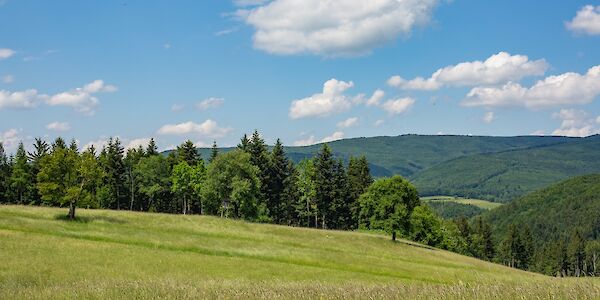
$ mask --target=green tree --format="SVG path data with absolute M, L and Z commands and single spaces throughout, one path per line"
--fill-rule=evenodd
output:
M 314 159 L 315 175 L 314 179 L 315 183 L 315 202 L 318 214 L 316 221 L 321 216 L 321 227 L 325 230 L 327 227 L 327 222 L 331 214 L 331 208 L 334 198 L 335 187 L 334 182 L 335 173 L 334 166 L 335 162 L 330 149 L 327 144 L 324 144 Z
M 352 211 L 351 212 L 353 201 L 350 196 L 350 188 L 347 174 L 341 159 L 334 162 L 333 169 L 333 188 L 332 203 L 331 203 L 329 216 L 330 222 L 330 227 L 336 229 L 344 229 L 344 230 L 353 228 Z
M 577 277 L 585 275 L 582 271 L 584 271 L 585 255 L 586 245 L 586 241 L 579 229 L 575 229 L 572 234 L 570 238 L 569 244 L 567 249 L 570 262 L 571 269 L 573 272 L 572 274 Z
M 297 184 L 299 196 L 295 204 L 295 212 L 299 219 L 299 225 L 304 223 L 306 227 L 311 227 L 311 220 L 314 220 L 314 227 L 318 227 L 318 213 L 316 203 L 315 168 L 313 159 L 304 159 L 296 166 L 297 176 Z M 303 220 L 307 220 L 305 224 Z
M 383 230 L 391 234 L 394 241 L 397 233 L 407 234 L 410 228 L 410 216 L 414 208 L 420 204 L 420 200 L 416 188 L 406 180 L 400 176 L 394 176 L 390 178 L 380 179 L 374 182 L 359 199 L 361 209 L 359 218 L 360 222 L 359 227 L 367 229 Z
M 271 171 L 273 168 L 265 142 L 261 137 L 257 130 L 255 130 L 249 142 L 247 151 L 250 155 L 251 163 L 259 169 L 259 179 L 261 183 L 260 188 L 260 194 L 258 197 L 259 204 L 262 206 L 267 207 L 268 215 L 271 219 L 277 221 L 278 215 L 279 195 L 278 193 L 281 189 L 281 182 L 276 178 L 270 179 Z
M 135 202 L 137 192 L 137 179 L 135 175 L 134 169 L 141 159 L 147 155 L 141 145 L 137 148 L 128 149 L 125 157 L 123 162 L 125 167 L 126 174 L 125 174 L 127 182 L 129 188 L 129 192 L 130 202 L 129 209 L 133 210 Z M 153 149 L 150 145 L 147 149 Z
M 365 156 L 358 157 L 360 158 L 350 157 L 348 168 L 348 175 L 349 187 L 351 206 L 352 224 L 351 228 L 358 228 L 358 221 L 360 210 L 360 206 L 358 200 L 359 198 L 373 182 L 373 178 L 371 175 L 368 162 Z
M 475 257 L 487 260 L 492 260 L 495 256 L 495 246 L 493 238 L 492 229 L 489 223 L 482 218 L 478 217 L 474 220 L 473 233 L 471 236 L 471 250 Z
M 101 165 L 106 174 L 105 180 L 106 188 L 107 188 L 106 199 L 103 199 L 104 207 L 120 210 L 122 206 L 126 208 L 127 198 L 127 189 L 126 170 L 124 162 L 124 149 L 119 139 L 117 138 L 110 138 L 107 145 L 100 154 L 100 161 Z
M 443 233 L 440 219 L 428 205 L 420 205 L 415 208 L 410 217 L 410 238 L 414 241 L 431 246 L 437 246 L 441 244 L 443 240 Z
M 212 147 L 211 150 L 211 155 L 209 159 L 209 163 L 213 161 L 217 156 L 219 154 L 219 150 L 216 141 L 213 141 Z
M 40 163 L 40 170 L 38 174 L 37 186 L 42 199 L 46 204 L 62 206 L 69 203 L 69 212 L 68 217 L 72 219 L 75 217 L 75 208 L 77 197 L 82 189 L 80 183 L 78 174 L 79 158 L 78 154 L 71 149 L 66 148 L 62 146 L 58 138 L 51 153 L 41 158 Z
M 266 174 L 261 176 L 263 187 L 262 191 L 266 196 L 269 214 L 275 223 L 282 224 L 287 223 L 286 216 L 288 209 L 287 202 L 284 202 L 284 193 L 286 190 L 286 185 L 291 183 L 287 180 L 293 170 L 290 167 L 290 162 L 285 153 L 281 142 L 278 138 L 271 152 L 266 159 L 269 161 L 263 161 L 262 163 L 267 165 L 265 170 Z M 251 150 L 254 148 L 254 136 L 253 139 Z M 256 155 L 262 155 L 259 149 Z M 261 147 L 259 141 L 259 147 Z
M 15 199 L 18 204 L 25 204 L 28 197 L 30 186 L 32 182 L 31 178 L 30 169 L 28 162 L 27 154 L 24 147 L 22 141 L 18 146 L 10 178 L 10 185 L 11 189 L 16 195 L 16 199 Z
M 134 175 L 138 183 L 138 189 L 141 195 L 145 196 L 144 206 L 146 211 L 173 212 L 180 211 L 171 203 L 170 192 L 170 172 L 168 164 L 165 158 L 161 155 L 154 155 L 140 159 L 134 170 Z
M 157 147 L 154 139 L 152 138 L 151 138 L 147 146 L 146 150 L 145 155 L 148 156 L 158 155 L 158 147 Z
M 184 161 L 190 165 L 190 166 L 194 166 L 200 162 L 201 158 L 196 148 L 191 140 L 186 140 L 184 143 L 177 147 L 177 152 L 178 160 L 179 162 Z
M 245 151 L 245 152 L 249 151 L 249 146 L 250 142 L 246 134 L 244 134 L 244 135 L 241 139 L 239 144 L 237 146 L 238 150 Z
M 10 164 L 7 156 L 2 142 L 0 142 L 0 203 L 5 203 L 9 201 L 7 201 L 10 184 L 11 164 Z
M 533 238 L 530 231 L 529 226 L 525 225 L 521 229 L 520 234 L 520 238 L 522 246 L 522 250 L 518 258 L 519 262 L 520 262 L 523 269 L 529 269 L 532 262 L 533 257 L 534 253 L 534 243 Z
M 258 204 L 258 197 L 260 193 L 260 188 L 259 169 L 251 163 L 250 154 L 239 150 L 229 152 L 220 155 L 208 166 L 206 179 L 202 189 L 203 198 L 205 202 L 204 209 L 208 214 L 220 214 L 225 217 L 242 218 L 248 220 L 264 220 L 266 216 L 266 208 L 262 207 Z
M 506 264 L 511 267 L 516 268 L 521 268 L 521 263 L 518 258 L 522 257 L 523 246 L 520 234 L 515 225 L 511 224 L 501 244 L 500 248 L 502 257 Z
M 205 168 L 203 162 L 193 166 L 188 165 L 184 160 L 174 167 L 171 176 L 171 189 L 174 194 L 181 199 L 181 206 L 183 214 L 193 213 L 192 207 L 198 206 L 202 215 L 202 208 L 201 189 L 205 176 Z
M 41 204 L 41 197 L 37 188 L 37 174 L 39 173 L 40 167 L 39 165 L 41 160 L 44 156 L 48 155 L 50 151 L 50 147 L 47 142 L 39 138 L 35 138 L 34 145 L 33 143 L 34 148 L 33 152 L 28 152 L 28 158 L 30 162 L 30 177 L 32 181 L 31 184 L 31 192 L 33 203 L 37 205 Z
M 586 248 L 585 252 L 587 269 L 589 274 L 592 276 L 598 276 L 600 271 L 598 264 L 600 263 L 600 240 L 594 240 L 586 243 Z

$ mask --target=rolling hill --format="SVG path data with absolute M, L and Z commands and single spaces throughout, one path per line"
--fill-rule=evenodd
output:
M 600 239 L 600 175 L 592 174 L 569 179 L 540 190 L 530 193 L 525 196 L 484 214 L 483 217 L 492 224 L 496 235 L 503 236 L 511 223 L 521 226 L 525 225 L 529 227 L 535 242 L 539 246 L 565 239 L 578 227 L 587 239 Z
M 596 135 L 566 143 L 533 147 L 525 149 L 512 150 L 496 153 L 487 153 L 462 157 L 443 162 L 411 177 L 412 181 L 418 189 L 422 196 L 435 195 L 452 195 L 489 200 L 500 202 L 507 202 L 527 193 L 574 176 L 600 172 L 600 136 Z
M 387 236 L 365 233 L 329 231 L 256 224 L 214 217 L 174 215 L 97 210 L 80 210 L 78 221 L 63 221 L 64 209 L 0 205 L 0 299 L 63 299 L 68 298 L 133 299 L 250 298 L 347 298 L 479 298 L 538 298 L 550 295 L 559 298 L 589 298 L 600 293 L 600 282 L 590 279 L 557 279 L 517 270 L 444 251 L 430 248 L 404 241 L 392 243 Z
M 525 136 L 509 137 L 463 136 L 441 135 L 437 136 L 419 135 L 402 135 L 393 137 L 385 137 L 354 138 L 335 141 L 328 143 L 335 155 L 344 159 L 353 156 L 365 155 L 369 161 L 374 176 L 387 176 L 399 174 L 405 177 L 409 177 L 430 167 L 448 160 L 476 154 L 497 152 L 563 143 L 577 140 L 578 138 Z M 290 158 L 296 162 L 314 156 L 322 146 L 321 144 L 302 147 L 286 147 L 286 152 Z M 211 148 L 199 148 L 198 150 L 205 158 L 210 156 Z M 224 148 L 220 151 L 229 151 L 234 148 Z

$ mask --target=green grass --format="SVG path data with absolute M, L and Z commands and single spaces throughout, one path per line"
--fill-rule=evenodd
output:
M 489 210 L 502 206 L 502 203 L 498 203 L 485 200 L 477 199 L 473 199 L 457 197 L 449 196 L 430 196 L 420 198 L 425 202 L 453 202 L 468 205 L 472 205 L 478 207 L 482 209 Z
M 557 279 L 513 269 L 440 250 L 432 249 L 406 242 L 392 243 L 387 236 L 365 233 L 329 231 L 256 224 L 213 217 L 172 215 L 99 210 L 78 210 L 79 219 L 73 222 L 64 220 L 65 209 L 14 206 L 0 206 L 0 299 L 46 299 L 89 298 L 104 299 L 193 298 L 477 298 L 592 298 L 600 295 L 600 282 L 595 280 Z

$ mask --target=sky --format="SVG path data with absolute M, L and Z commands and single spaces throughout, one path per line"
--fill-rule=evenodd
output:
M 21 140 L 29 148 L 35 137 L 76 139 L 82 149 L 93 144 L 99 149 L 111 137 L 119 137 L 126 147 L 134 147 L 155 138 L 160 150 L 170 149 L 190 138 L 197 146 L 210 146 L 214 140 L 221 146 L 235 146 L 243 134 L 258 130 L 269 144 L 280 138 L 285 145 L 305 145 L 351 137 L 411 134 L 447 134 L 504 136 L 527 135 L 554 135 L 585 136 L 600 133 L 600 1 L 395 0 L 179 0 L 61 1 L 0 0 L 0 140 L 9 153 L 14 151 Z

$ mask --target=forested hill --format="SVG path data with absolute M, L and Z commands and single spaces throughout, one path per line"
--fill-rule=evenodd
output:
M 473 155 L 454 159 L 439 164 L 415 175 L 411 179 L 418 189 L 421 195 L 454 195 L 503 202 L 508 202 L 527 193 L 574 176 L 595 173 L 600 173 L 600 136 L 596 135 L 564 143 L 502 152 Z
M 572 178 L 531 193 L 483 214 L 483 218 L 491 223 L 497 236 L 504 236 L 510 224 L 525 225 L 529 227 L 537 245 L 541 245 L 568 238 L 571 233 L 577 228 L 589 239 L 600 239 L 600 174 L 593 174 Z
M 525 136 L 511 137 L 463 136 L 441 135 L 430 136 L 426 135 L 403 135 L 392 137 L 375 137 L 346 139 L 328 143 L 335 155 L 344 159 L 353 156 L 365 155 L 370 163 L 373 176 L 387 176 L 397 174 L 408 177 L 437 164 L 460 157 L 484 153 L 490 153 L 563 143 L 578 140 L 578 138 Z M 322 146 L 318 144 L 304 147 L 286 147 L 286 152 L 291 159 L 297 162 L 305 158 L 313 157 Z M 210 157 L 211 148 L 200 148 L 199 151 L 204 158 Z M 225 148 L 219 150 L 227 151 L 232 148 Z

